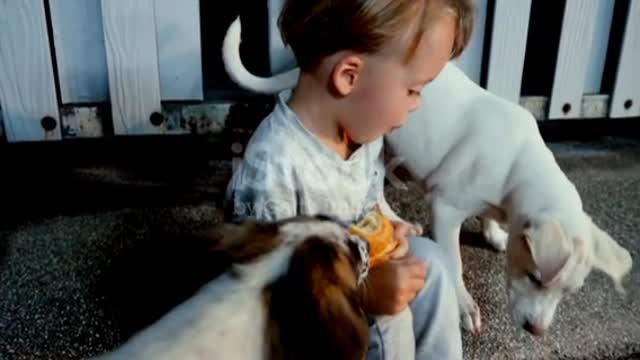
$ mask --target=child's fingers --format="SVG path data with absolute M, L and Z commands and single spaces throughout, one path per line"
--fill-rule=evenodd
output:
M 426 282 L 426 277 L 410 277 L 402 281 L 404 282 L 403 287 L 403 296 L 406 300 L 408 302 L 412 301 L 422 289 Z
M 412 296 L 410 300 L 409 298 L 409 301 L 413 300 L 419 291 L 423 288 L 425 284 L 425 280 L 423 279 L 419 279 L 413 278 L 409 280 L 408 285 L 408 290 L 411 292 Z
M 406 259 L 407 272 L 410 278 L 417 279 L 424 281 L 426 278 L 428 270 L 427 264 L 416 257 L 411 256 Z
M 412 236 L 421 236 L 423 233 L 423 229 L 421 225 L 419 224 L 413 224 L 411 227 L 411 228 L 410 232 Z
M 399 234 L 397 228 L 396 231 L 394 235 L 395 238 L 398 243 L 397 247 L 389 254 L 389 258 L 392 259 L 398 259 L 403 257 L 408 253 L 409 249 L 409 245 L 408 241 L 404 235 L 405 234 Z

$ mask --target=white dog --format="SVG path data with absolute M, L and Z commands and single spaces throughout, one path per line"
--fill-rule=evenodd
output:
M 227 224 L 215 246 L 229 255 L 235 263 L 230 270 L 202 287 L 195 295 L 169 312 L 152 325 L 136 334 L 123 345 L 111 352 L 100 356 L 101 360 L 117 359 L 182 360 L 217 359 L 255 360 L 268 359 L 357 359 L 365 357 L 368 341 L 368 324 L 366 316 L 358 303 L 357 288 L 366 277 L 368 270 L 368 243 L 363 239 L 350 234 L 347 227 L 322 216 L 293 218 L 274 223 L 261 223 L 247 222 L 241 225 Z
M 495 248 L 507 251 L 507 284 L 513 322 L 535 335 L 542 334 L 550 325 L 557 305 L 564 294 L 578 289 L 593 267 L 611 276 L 619 290 L 621 279 L 631 270 L 632 262 L 630 254 L 595 225 L 584 211 L 578 191 L 561 170 L 541 137 L 535 119 L 527 110 L 490 93 L 473 82 L 453 64 L 449 62 L 432 83 L 423 90 L 421 108 L 410 115 L 406 125 L 386 138 L 393 154 L 401 158 L 406 167 L 430 195 L 433 220 L 432 237 L 446 248 L 457 265 L 457 289 L 463 327 L 477 333 L 481 328 L 480 310 L 463 283 L 459 243 L 460 227 L 466 218 L 477 215 L 483 218 L 484 235 Z M 296 69 L 270 78 L 257 78 L 245 69 L 239 56 L 240 24 L 237 19 L 228 30 L 223 47 L 223 58 L 227 71 L 233 80 L 245 88 L 256 92 L 273 93 L 295 86 L 300 72 Z M 496 221 L 508 222 L 508 234 L 501 229 Z

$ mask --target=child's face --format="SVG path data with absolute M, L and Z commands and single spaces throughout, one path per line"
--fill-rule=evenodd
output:
M 349 97 L 347 113 L 342 123 L 353 141 L 362 144 L 370 143 L 400 127 L 405 123 L 409 113 L 417 109 L 420 104 L 422 88 L 436 77 L 450 58 L 454 42 L 455 30 L 455 17 L 444 15 L 434 21 L 422 38 L 410 62 L 406 63 L 400 54 L 407 50 L 391 43 L 389 51 L 396 51 L 395 57 L 384 51 L 380 54 L 363 56 L 363 67 Z

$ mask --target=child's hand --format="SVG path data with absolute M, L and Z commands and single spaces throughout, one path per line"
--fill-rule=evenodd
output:
M 420 225 L 403 222 L 394 223 L 395 228 L 394 233 L 394 237 L 398 244 L 398 245 L 388 256 L 389 259 L 399 259 L 403 257 L 408 253 L 409 247 L 407 236 L 418 236 L 422 235 L 422 228 Z
M 394 259 L 386 261 L 370 270 L 366 284 L 362 290 L 364 310 L 371 314 L 380 315 L 394 315 L 404 310 L 424 286 L 427 273 L 427 265 L 415 257 L 410 255 L 399 259 Z

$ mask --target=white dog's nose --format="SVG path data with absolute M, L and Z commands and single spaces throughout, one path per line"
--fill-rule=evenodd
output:
M 526 331 L 532 334 L 532 335 L 539 336 L 543 335 L 545 331 L 544 327 L 539 323 L 535 322 L 526 321 L 523 327 Z

